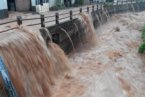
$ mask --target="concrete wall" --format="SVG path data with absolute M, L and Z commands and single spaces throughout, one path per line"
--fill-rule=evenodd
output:
M 31 0 L 31 4 L 32 6 L 36 6 L 36 0 Z
M 51 7 L 55 6 L 55 4 L 56 0 L 49 0 L 49 6 Z M 64 2 L 64 0 L 61 0 L 62 5 Z M 73 5 L 75 2 L 75 0 L 72 0 Z
M 31 0 L 32 10 L 34 10 L 35 12 L 36 8 L 35 10 L 36 4 L 36 0 Z M 51 7 L 55 6 L 55 4 L 56 0 L 49 0 L 49 7 Z M 64 2 L 64 0 L 61 0 L 62 5 Z M 73 5 L 75 2 L 75 0 L 72 0 Z
M 40 4 L 38 5 L 36 4 L 36 0 L 31 0 L 31 9 L 32 9 L 32 11 L 35 11 L 39 13 L 40 12 L 40 9 L 43 9 L 44 12 L 46 12 L 49 11 L 49 5 L 53 5 L 54 4 L 54 0 L 49 0 L 50 3 L 43 3 L 45 5 L 41 6 Z M 50 4 L 50 3 L 52 3 Z M 41 8 L 40 8 L 41 7 Z
M 7 0 L 1 0 L 0 3 L 0 9 L 7 9 Z
M 50 7 L 55 6 L 55 0 L 49 0 L 49 5 Z
M 31 7 L 31 0 L 15 0 L 16 4 L 16 11 L 29 11 Z
M 36 11 L 36 0 L 31 0 L 31 9 L 32 11 Z
M 75 2 L 75 0 L 72 0 L 73 5 Z
M 68 52 L 72 51 L 73 47 L 78 47 L 77 46 L 79 42 L 80 44 L 80 39 L 81 41 L 84 34 L 84 31 L 86 30 L 81 30 L 86 28 L 82 25 L 81 21 L 77 20 L 79 19 L 74 19 L 74 20 L 63 22 L 65 23 L 60 23 L 60 24 L 49 27 L 46 28 L 49 30 L 49 31 L 52 37 L 53 42 L 57 43 L 65 52 L 66 53 L 70 53 Z M 71 37 L 72 43 L 70 41 L 67 35 L 65 35 L 67 34 L 63 32 L 65 31 L 61 29 L 65 29 L 65 30 L 69 35 Z M 44 36 L 42 37 L 45 39 L 46 39 Z M 41 33 L 43 33 L 42 31 Z M 73 46 L 72 45 L 73 42 Z M 79 36 L 80 35 L 82 36 Z
M 2 19 L 8 17 L 8 11 L 7 4 L 7 0 L 1 0 L 0 3 L 0 19 Z

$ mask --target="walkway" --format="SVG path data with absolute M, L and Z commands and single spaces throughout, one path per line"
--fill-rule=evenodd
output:
M 47 13 L 42 13 L 46 16 L 44 17 L 52 16 L 50 17 L 45 19 L 45 21 L 50 21 L 55 20 L 55 13 L 58 12 L 58 13 L 63 15 L 60 15 L 60 18 L 65 18 L 59 22 L 63 22 L 68 20 L 70 19 L 69 15 L 70 16 L 69 14 L 70 10 L 75 11 L 73 14 L 76 14 L 80 12 L 80 8 L 84 9 L 82 10 L 84 11 L 82 12 L 87 11 L 87 7 L 89 6 L 91 11 L 92 9 L 92 5 L 85 5 L 86 6 L 77 7 L 63 10 L 55 11 L 51 11 Z M 8 18 L 1 20 L 0 19 L 0 23 L 6 22 L 8 21 L 15 20 L 17 16 L 22 16 L 23 19 L 38 18 L 40 18 L 40 15 L 35 13 L 29 12 L 10 12 L 9 18 Z M 12 28 L 18 25 L 15 23 L 8 23 L 10 24 L 0 25 L 0 31 L 7 29 Z M 32 24 L 40 23 L 40 19 L 37 19 L 33 20 L 23 21 L 23 26 L 27 25 Z M 47 26 L 50 26 L 55 24 L 55 21 L 52 22 L 44 24 Z M 37 27 L 37 31 L 41 26 L 39 25 L 35 25 L 35 26 L 31 28 L 36 29 Z M 74 18 L 78 17 L 76 16 L 72 17 Z

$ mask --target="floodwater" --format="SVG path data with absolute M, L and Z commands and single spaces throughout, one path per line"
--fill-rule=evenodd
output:
M 76 53 L 69 56 L 69 61 L 71 65 L 71 71 L 70 75 L 66 76 L 63 81 L 56 86 L 53 92 L 53 97 L 145 97 L 145 91 L 144 93 L 145 87 L 145 59 L 144 55 L 142 55 L 138 54 L 138 48 L 141 42 L 142 42 L 141 38 L 141 34 L 139 30 L 145 25 L 145 12 L 141 12 L 139 13 L 129 13 L 113 15 L 109 21 L 105 24 L 100 26 L 96 31 L 96 45 L 91 47 L 90 49 L 82 49 L 82 51 Z
M 19 28 L 12 32 L 0 33 L 0 54 L 3 59 L 12 80 L 13 85 L 14 85 L 18 95 L 18 97 L 51 97 L 51 89 L 53 85 L 54 85 L 56 80 L 58 81 L 62 77 L 64 77 L 69 70 L 68 66 L 68 60 L 61 48 L 54 43 L 50 41 L 47 45 L 49 46 L 47 47 L 46 48 L 46 44 L 43 39 L 40 35 L 39 33 L 34 33 L 33 31 L 29 31 L 28 28 L 22 27 Z M 7 97 L 8 94 L 5 94 L 4 87 L 3 83 L 2 82 L 0 78 L 0 97 Z

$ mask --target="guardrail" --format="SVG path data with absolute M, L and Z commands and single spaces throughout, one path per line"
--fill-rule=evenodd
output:
M 16 20 L 12 20 L 7 22 L 0 23 L 0 25 L 3 25 L 12 23 L 17 22 L 17 26 L 18 24 L 19 26 L 23 24 L 23 21 L 40 20 L 39 23 L 26 24 L 28 25 L 25 26 L 30 26 L 41 25 L 41 27 L 45 27 L 45 25 L 46 23 L 55 22 L 56 25 L 60 23 L 60 19 L 61 20 L 68 18 L 71 20 L 73 19 L 73 17 L 83 12 L 89 12 L 87 13 L 91 12 L 90 9 L 92 9 L 92 12 L 96 10 L 103 10 L 103 6 L 106 4 L 102 2 L 102 3 L 95 4 L 88 6 L 85 8 L 80 8 L 76 10 L 70 10 L 69 12 L 61 13 L 61 14 L 58 12 L 55 13 L 55 15 L 48 16 L 42 15 L 39 16 L 41 17 L 29 18 L 22 18 L 22 16 L 17 16 Z M 118 1 L 114 3 L 109 3 L 111 7 L 111 5 L 115 5 L 130 4 L 137 3 L 137 2 L 136 0 L 134 1 L 135 0 L 130 0 L 130 2 L 126 0 L 127 1 L 121 0 L 123 1 Z M 5 29 L 7 30 L 0 31 L 0 33 L 6 32 L 17 28 L 18 27 L 12 27 L 14 28 Z M 69 15 L 61 18 L 59 17 L 63 15 Z M 54 19 L 50 20 L 48 19 L 53 17 L 54 17 L 55 17 Z M 143 2 L 144 2 L 144 0 L 140 1 Z M 75 12 L 79 12 L 80 13 L 75 13 Z M 85 9 L 86 11 L 83 10 Z

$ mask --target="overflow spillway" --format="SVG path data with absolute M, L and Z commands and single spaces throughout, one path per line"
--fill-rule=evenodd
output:
M 19 97 L 51 97 L 51 93 L 53 89 L 53 85 L 60 79 L 64 77 L 70 70 L 68 61 L 66 56 L 64 52 L 69 52 L 73 49 L 75 50 L 79 45 L 88 46 L 93 45 L 96 38 L 95 36 L 94 27 L 97 28 L 97 26 L 101 24 L 106 22 L 109 16 L 111 16 L 113 13 L 126 12 L 126 10 L 135 11 L 141 11 L 145 9 L 143 6 L 139 8 L 138 5 L 142 5 L 141 2 L 140 4 L 124 5 L 126 6 L 124 9 L 123 5 L 120 7 L 113 5 L 115 6 L 107 6 L 106 5 L 105 10 L 101 10 L 93 11 L 91 15 L 89 15 L 85 13 L 81 13 L 78 17 L 77 19 L 74 19 L 70 21 L 53 26 L 49 27 L 46 27 L 47 31 L 43 30 L 47 32 L 50 34 L 46 37 L 45 35 L 38 33 L 32 32 L 34 31 L 29 31 L 22 27 L 18 28 L 12 32 L 0 33 L 0 54 L 7 68 L 17 93 Z
M 51 97 L 52 88 L 55 83 L 60 79 L 64 77 L 70 71 L 69 66 L 67 58 L 65 54 L 61 48 L 56 44 L 51 41 L 52 40 L 60 45 L 55 39 L 53 35 L 52 34 L 52 39 L 51 39 L 49 35 L 45 38 L 43 38 L 47 35 L 43 33 L 36 33 L 32 31 L 26 30 L 28 28 L 20 27 L 12 32 L 0 33 L 0 40 L 1 38 L 0 45 L 0 53 L 3 60 L 9 73 L 17 93 L 18 93 L 18 97 Z M 80 40 L 85 46 L 88 42 L 88 44 L 93 43 L 92 41 L 93 41 L 95 34 L 91 20 L 92 19 L 88 17 L 90 16 L 82 13 L 79 19 L 75 20 L 73 23 L 76 28 L 75 30 L 76 30 L 75 34 L 73 33 L 72 32 L 74 39 L 70 41 L 71 46 L 74 45 L 79 44 Z M 64 42 L 63 37 L 67 37 L 66 32 L 66 33 L 62 32 L 60 33 L 64 33 L 61 35 L 66 35 L 66 36 L 62 36 L 58 35 L 58 39 L 62 40 L 62 44 Z M 65 31 L 65 29 L 60 27 L 59 26 L 59 30 L 64 31 Z M 72 35 L 71 35 L 69 39 L 71 39 Z M 48 36 L 49 38 L 47 42 L 47 40 Z M 47 34 L 49 33 L 49 31 L 48 30 Z M 69 45 L 66 46 L 69 47 Z M 61 32 L 57 33 L 58 34 Z
M 20 28 L 10 33 L 4 33 L 0 34 L 0 40 L 1 38 L 0 45 L 0 52 L 1 56 L 4 61 L 9 72 L 10 76 L 18 94 L 18 97 L 50 97 L 51 93 L 51 87 L 54 83 L 55 85 L 55 80 L 61 76 L 65 76 L 66 72 L 69 70 L 67 64 L 68 66 L 67 58 L 62 50 L 55 44 L 51 42 L 48 43 L 48 48 L 40 35 L 40 34 L 33 33 L 28 31 L 24 28 Z

